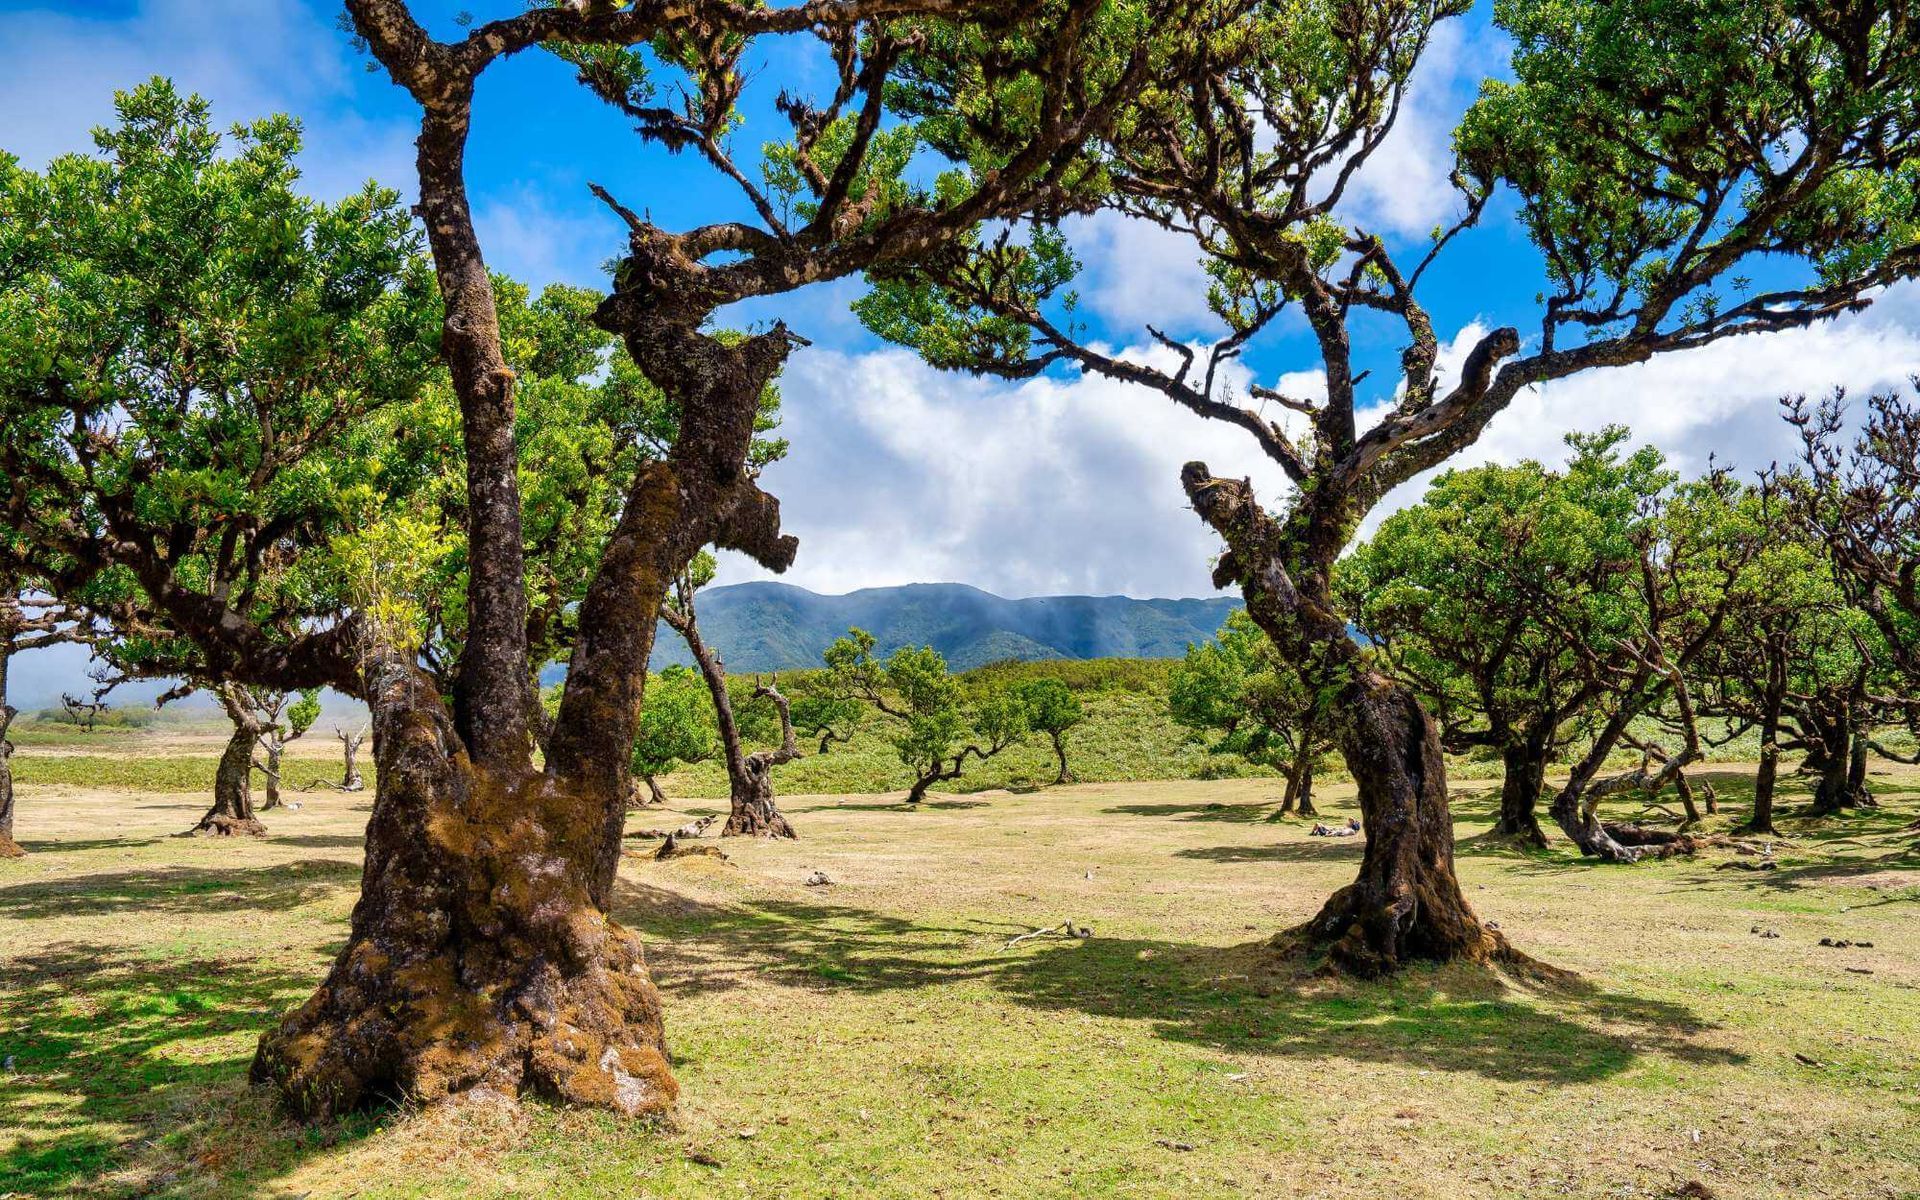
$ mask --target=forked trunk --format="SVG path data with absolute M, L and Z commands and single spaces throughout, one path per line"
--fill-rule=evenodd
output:
M 641 778 L 647 790 L 646 804 L 662 806 L 666 805 L 669 799 L 653 773 L 645 773 Z
M 1333 895 L 1315 918 L 1300 929 L 1312 943 L 1327 945 L 1334 964 L 1363 977 L 1385 976 L 1414 959 L 1487 961 L 1517 957 L 1500 933 L 1482 924 L 1461 892 L 1454 869 L 1453 834 L 1443 756 L 1437 728 L 1410 690 L 1371 670 L 1361 669 L 1335 699 L 1336 741 L 1358 788 L 1366 847 L 1358 879 Z
M 797 838 L 797 834 L 790 823 L 777 807 L 770 772 L 764 769 L 750 771 L 744 781 L 735 781 L 731 792 L 729 816 L 720 836 L 756 836 Z
M 264 780 L 264 799 L 260 807 L 263 812 L 281 807 L 280 787 L 281 771 L 284 754 L 284 745 L 277 736 L 270 735 L 262 741 L 266 751 L 266 760 L 262 769 Z
M 1331 963 L 1361 976 L 1384 976 L 1412 960 L 1523 960 L 1498 932 L 1482 925 L 1461 892 L 1454 869 L 1452 822 L 1439 732 L 1411 691 L 1368 667 L 1331 595 L 1332 568 L 1357 517 L 1329 492 L 1315 495 L 1282 527 L 1257 501 L 1248 482 L 1213 477 L 1203 462 L 1183 466 L 1182 486 L 1197 513 L 1228 545 L 1213 574 L 1216 586 L 1239 583 L 1249 614 L 1283 654 L 1290 655 L 1319 680 L 1339 684 L 1331 708 L 1335 741 L 1357 786 L 1366 846 L 1358 879 L 1332 896 L 1313 920 L 1277 938 L 1275 943 L 1328 947 Z
M 256 818 L 249 779 L 253 768 L 253 753 L 260 727 L 250 718 L 235 716 L 233 733 L 217 765 L 213 805 L 197 824 L 180 836 L 262 836 L 267 828 Z
M 949 777 L 941 768 L 937 767 L 932 773 L 921 775 L 912 784 L 905 798 L 905 803 L 916 806 L 924 800 L 933 784 Z
M 698 627 L 690 586 L 680 586 L 677 601 L 661 605 L 661 617 L 684 638 L 710 693 L 730 784 L 730 812 L 721 836 L 760 836 L 797 838 L 797 833 L 776 806 L 771 768 L 799 757 L 787 700 L 769 685 L 758 688 L 755 694 L 774 697 L 784 734 L 781 748 L 747 754 L 736 720 L 721 658 L 704 641 Z
M 1818 816 L 1834 815 L 1851 808 L 1872 806 L 1874 802 L 1865 784 L 1866 743 L 1849 724 L 1841 724 L 1829 731 L 1826 752 L 1819 757 L 1820 776 L 1815 793 L 1812 814 Z
M 1510 838 L 1537 848 L 1545 848 L 1548 844 L 1537 818 L 1538 801 L 1544 789 L 1547 754 L 1544 737 L 1529 736 L 1503 749 L 1503 779 L 1498 820 L 1493 832 L 1497 837 Z
M 782 743 L 774 749 L 757 751 L 742 758 L 740 773 L 734 775 L 729 818 L 721 836 L 749 835 L 797 838 L 797 833 L 775 804 L 771 771 L 773 767 L 792 761 L 800 756 L 788 700 L 773 683 L 756 687 L 755 696 L 769 698 L 775 705 L 782 732 Z
M 605 798 L 571 793 L 529 769 L 508 773 L 475 767 L 462 750 L 434 686 L 407 655 L 386 651 L 371 654 L 365 673 L 374 726 L 377 792 L 367 833 L 362 895 L 352 915 L 350 936 L 317 993 L 263 1037 L 250 1073 L 255 1082 L 274 1084 L 297 1114 L 326 1117 L 392 1098 L 428 1102 L 476 1087 L 512 1094 L 527 1091 L 634 1115 L 670 1107 L 678 1090 L 665 1057 L 661 1006 L 636 936 L 607 917 L 591 896 Z
M 357 757 L 364 738 L 364 731 L 351 733 L 339 732 L 336 735 L 343 744 L 343 774 L 339 789 L 346 792 L 353 792 L 365 789 L 364 781 L 357 764 Z
M 1286 796 L 1283 802 L 1283 810 L 1290 807 L 1301 816 L 1313 816 L 1318 815 L 1312 799 L 1314 776 L 1314 749 L 1310 743 L 1302 747 L 1296 755 L 1290 774 Z

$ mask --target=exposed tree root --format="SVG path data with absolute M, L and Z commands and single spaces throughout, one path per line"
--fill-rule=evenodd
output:
M 216 812 L 210 812 L 195 826 L 174 836 L 183 837 L 219 837 L 242 836 L 264 837 L 268 829 L 255 817 L 235 817 Z

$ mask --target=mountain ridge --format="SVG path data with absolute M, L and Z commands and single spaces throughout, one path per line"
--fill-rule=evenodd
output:
M 821 652 L 852 625 L 874 634 L 879 654 L 906 645 L 933 645 L 958 671 L 1010 658 L 1026 660 L 1180 656 L 1190 642 L 1206 641 L 1241 602 L 1234 598 L 1147 598 L 1069 595 L 1008 599 L 963 583 L 918 583 L 824 595 L 780 581 L 756 581 L 705 589 L 696 600 L 700 631 L 733 671 L 791 670 L 821 665 Z M 692 663 L 684 642 L 661 622 L 651 667 Z

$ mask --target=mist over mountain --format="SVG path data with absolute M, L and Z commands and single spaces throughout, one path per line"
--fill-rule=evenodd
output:
M 1122 596 L 1056 596 L 1008 599 L 962 584 L 921 584 L 865 589 L 831 597 L 779 582 L 755 582 L 704 589 L 697 598 L 698 622 L 704 638 L 717 649 L 731 671 L 768 671 L 818 667 L 824 648 L 854 625 L 874 634 L 881 654 L 904 645 L 930 645 L 940 651 L 954 669 L 970 669 L 993 661 L 1114 657 L 1178 657 L 1190 643 L 1208 640 L 1241 601 L 1225 597 L 1202 599 L 1138 599 Z M 684 642 L 662 622 L 651 667 L 692 663 Z

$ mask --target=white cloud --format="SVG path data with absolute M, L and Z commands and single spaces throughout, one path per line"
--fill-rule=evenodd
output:
M 536 292 L 546 284 L 557 282 L 606 290 L 610 284 L 602 264 L 626 250 L 625 231 L 616 215 L 597 203 L 589 208 L 559 204 L 533 186 L 524 184 L 508 193 L 490 195 L 474 206 L 474 225 L 490 267 L 525 283 Z
M 1343 209 L 1344 218 L 1374 233 L 1423 238 L 1434 226 L 1455 219 L 1460 213 L 1460 198 L 1449 179 L 1453 168 L 1452 133 L 1476 95 L 1480 80 L 1503 72 L 1509 54 L 1506 39 L 1489 27 L 1476 28 L 1457 18 L 1438 25 L 1408 87 L 1393 129 L 1352 180 Z
M 1207 307 L 1208 279 L 1201 264 L 1199 251 L 1191 236 L 1170 231 L 1146 221 L 1108 210 L 1072 220 L 1064 226 L 1073 249 L 1086 267 L 1077 283 L 1084 305 L 1120 338 L 1142 337 L 1148 324 L 1173 337 L 1202 330 L 1218 331 L 1220 324 Z
M 1597 370 L 1525 391 L 1491 422 L 1479 440 L 1445 465 L 1449 467 L 1534 459 L 1551 464 L 1565 461 L 1564 435 L 1617 423 L 1631 429 L 1635 444 L 1653 444 L 1665 452 L 1674 468 L 1688 475 L 1704 471 L 1710 457 L 1746 473 L 1795 456 L 1798 438 L 1780 416 L 1779 399 L 1794 394 L 1822 395 L 1841 385 L 1855 396 L 1902 386 L 1920 371 L 1920 284 L 1908 283 L 1891 290 L 1865 312 L 1796 331 L 1734 338 L 1627 367 Z M 1443 379 L 1452 375 L 1485 328 L 1475 323 L 1460 331 L 1444 350 L 1439 364 Z M 1425 490 L 1426 476 L 1395 489 L 1376 510 L 1368 529 L 1391 510 L 1416 501 Z
M 786 580 L 826 593 L 917 581 L 961 581 L 1012 596 L 1073 592 L 1184 596 L 1211 594 L 1207 575 L 1216 540 L 1188 509 L 1177 478 L 1183 461 L 1199 457 L 1221 474 L 1251 474 L 1264 496 L 1279 496 L 1285 480 L 1242 431 L 1187 414 L 1156 393 L 1097 378 L 1041 379 L 1012 384 L 935 371 L 904 351 L 890 350 L 862 355 L 812 349 L 796 354 L 782 382 L 792 455 L 768 471 L 767 487 L 783 499 L 784 527 L 801 538 L 800 558 Z M 762 576 L 765 572 L 728 555 L 723 581 Z M 1166 365 L 1167 351 L 1128 352 Z

